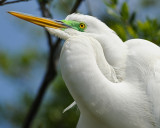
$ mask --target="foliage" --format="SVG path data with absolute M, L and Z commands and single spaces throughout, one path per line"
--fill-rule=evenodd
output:
M 61 75 L 59 74 L 56 79 L 53 83 L 52 89 L 53 87 L 54 95 L 51 97 L 50 97 L 49 101 L 42 106 L 41 109 L 40 113 L 39 113 L 38 117 L 35 122 L 34 127 L 37 128 L 37 125 L 39 125 L 44 128 L 48 128 L 52 127 L 57 128 L 67 128 L 71 127 L 72 128 L 76 127 L 76 123 L 78 119 L 79 115 L 79 111 L 78 111 L 77 107 L 75 107 L 71 110 L 68 111 L 64 113 L 62 113 L 64 109 L 65 108 L 70 104 L 74 101 L 73 100 L 71 96 L 66 88 L 64 81 L 62 79 Z M 45 123 L 42 123 L 43 122 Z
M 106 2 L 107 8 L 107 12 L 114 12 L 114 14 L 109 15 L 111 16 L 113 21 L 111 23 L 108 21 L 105 22 L 120 36 L 123 41 L 133 38 L 140 38 L 148 40 L 155 43 L 155 44 L 160 45 L 160 24 L 157 19 L 154 19 L 146 18 L 146 21 L 143 22 L 139 20 L 136 20 L 136 13 L 138 12 L 130 12 L 129 8 L 126 2 L 122 3 L 121 7 L 122 8 L 118 9 L 118 2 L 112 2 L 115 0 L 111 0 L 108 2 Z M 108 4 L 108 3 L 112 3 L 113 4 Z M 110 11 L 111 10 L 113 11 Z
M 25 73 L 24 75 L 29 73 L 31 69 L 32 66 L 40 60 L 40 61 L 44 62 L 44 54 L 32 49 L 27 49 L 20 54 L 22 55 L 10 55 L 3 51 L 0 51 L 0 67 L 1 69 L 4 73 L 13 77 L 17 77 L 23 75 L 22 72 L 26 72 Z
M 103 19 L 103 21 L 119 35 L 123 41 L 133 38 L 141 38 L 149 40 L 160 46 L 160 24 L 157 19 L 146 18 L 146 21 L 141 21 L 136 18 L 136 12 L 131 12 L 129 7 L 127 3 L 125 2 L 120 5 L 118 0 L 104 0 L 104 4 L 106 5 L 107 11 L 106 13 L 108 17 Z M 73 100 L 68 91 L 62 78 L 60 74 L 58 74 L 57 77 L 48 90 L 47 94 L 42 105 L 38 114 L 32 126 L 34 128 L 48 128 L 52 127 L 57 128 L 71 128 L 75 127 L 79 117 L 79 112 L 77 106 L 63 114 L 62 112 L 64 108 L 74 101 Z M 46 65 L 43 58 L 47 56 L 39 53 L 39 51 L 25 49 L 27 50 L 19 56 L 9 55 L 5 52 L 0 51 L 0 68 L 2 72 L 13 78 L 17 77 L 21 77 L 30 72 L 33 64 L 41 63 L 44 67 Z M 34 98 L 34 96 L 27 92 L 22 95 L 17 104 L 13 104 L 7 103 L 0 106 L 0 121 L 2 118 L 10 122 L 13 126 L 17 127 L 21 126 L 24 120 L 26 114 Z M 74 2 L 71 0 L 67 3 L 61 0 L 54 3 L 50 0 L 46 0 L 50 7 L 50 8 L 54 8 L 56 4 L 59 11 L 60 9 L 60 13 L 64 13 L 69 12 L 70 4 Z M 105 17 L 103 14 L 101 18 Z M 38 0 L 41 1 L 43 0 Z M 53 14 L 54 16 L 54 11 Z

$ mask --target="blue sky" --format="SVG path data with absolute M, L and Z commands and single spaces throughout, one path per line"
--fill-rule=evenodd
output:
M 40 27 L 22 20 L 15 17 L 7 13 L 9 11 L 15 11 L 22 12 L 30 14 L 37 16 L 41 16 L 37 2 L 34 0 L 32 0 L 28 2 L 22 2 L 14 4 L 7 5 L 0 7 L 1 16 L 0 23 L 0 51 L 4 51 L 11 55 L 17 54 L 21 54 L 26 48 L 35 48 L 40 50 L 44 52 L 47 52 L 48 48 L 46 42 L 46 37 L 45 39 L 43 28 Z M 14 101 L 13 99 L 20 95 L 22 90 L 26 90 L 28 88 L 35 93 L 36 93 L 42 78 L 44 74 L 45 67 L 42 67 L 42 69 L 34 69 L 37 71 L 32 71 L 32 76 L 28 78 L 27 82 L 28 81 L 32 82 L 30 83 L 25 83 L 26 85 L 25 87 L 22 79 L 15 79 L 10 77 L 5 74 L 0 70 L 0 89 L 1 87 L 0 94 L 0 102 L 9 102 Z M 98 4 L 99 5 L 96 4 L 91 7 L 96 8 L 100 7 L 97 5 L 103 6 L 103 8 L 100 8 L 97 14 L 97 12 L 92 13 L 95 15 L 98 15 L 98 13 L 105 13 L 106 9 L 102 2 L 100 4 L 97 0 Z M 64 19 L 66 15 L 60 15 L 56 9 L 53 9 L 54 13 L 54 18 L 57 19 Z M 84 2 L 83 2 L 80 8 L 80 12 L 86 13 L 86 6 Z M 40 74 L 41 75 L 36 75 L 36 74 Z M 17 89 L 19 90 L 17 93 Z

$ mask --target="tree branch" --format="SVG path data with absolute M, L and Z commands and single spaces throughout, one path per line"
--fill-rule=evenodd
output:
M 77 12 L 76 11 L 80 5 L 83 0 L 76 0 L 76 1 L 73 7 L 70 12 L 71 13 Z
M 76 1 L 73 7 L 70 12 L 70 14 L 76 12 L 76 11 L 80 5 L 83 0 L 76 0 Z M 57 40 L 55 44 L 55 48 L 53 49 L 56 49 L 56 47 L 59 43 L 61 40 L 62 39 L 57 39 Z
M 51 36 L 48 31 L 45 30 L 48 41 L 49 51 L 48 64 L 46 72 L 43 80 L 39 90 L 35 99 L 33 102 L 24 122 L 23 127 L 24 128 L 30 128 L 31 124 L 35 117 L 39 109 L 42 102 L 44 96 L 47 89 L 47 88 L 51 82 L 56 76 L 57 75 L 56 66 L 56 62 L 58 55 L 56 54 L 60 52 L 56 51 L 59 50 L 61 39 L 58 38 L 54 44 L 53 46 L 53 42 Z M 41 11 L 43 17 L 45 17 L 52 18 L 52 17 L 49 11 L 46 7 L 47 2 L 45 0 L 43 1 L 38 1 Z M 77 0 L 71 11 L 71 13 L 75 12 L 79 6 L 82 0 Z
M 10 4 L 21 2 L 26 2 L 30 0 L 21 0 L 9 1 L 7 3 L 7 0 L 1 0 L 0 2 L 0 6 Z
M 0 5 L 4 3 L 6 0 L 1 0 L 0 3 Z
M 25 121 L 23 125 L 23 128 L 28 128 L 32 125 L 31 124 L 35 117 L 39 109 L 44 96 L 47 89 L 47 88 L 51 82 L 56 76 L 57 74 L 55 60 L 54 54 L 55 50 L 53 47 L 53 43 L 52 38 L 48 31 L 45 30 L 46 36 L 48 41 L 47 41 L 48 43 L 49 51 L 48 64 L 46 72 L 43 80 L 41 85 L 40 86 L 39 90 L 35 99 L 26 117 Z M 42 1 L 40 2 L 39 0 L 38 4 L 39 2 L 40 9 L 43 17 L 45 17 L 52 18 L 52 17 L 49 11 L 46 7 L 46 3 Z

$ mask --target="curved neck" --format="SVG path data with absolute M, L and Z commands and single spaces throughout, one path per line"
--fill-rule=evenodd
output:
M 127 49 L 122 40 L 114 33 L 107 33 L 99 37 L 97 37 L 99 42 L 101 43 L 105 56 L 105 57 L 109 64 L 113 66 L 114 67 L 119 67 L 122 63 L 124 59 L 126 56 Z
M 96 34 L 89 34 L 90 36 L 95 38 L 101 45 L 102 46 L 105 58 L 109 64 L 114 70 L 116 74 L 118 81 L 122 81 L 124 79 L 125 75 L 125 71 L 127 55 L 127 48 L 123 41 L 113 32 L 110 32 L 106 31 L 105 33 L 100 35 Z
M 110 65 L 105 61 L 102 48 L 99 42 L 92 38 L 83 36 L 77 36 L 68 39 L 65 43 L 62 49 L 60 60 L 61 70 L 63 78 L 71 94 L 75 100 L 79 108 L 81 113 L 84 117 L 88 118 L 92 117 L 94 122 L 94 119 L 99 122 L 105 124 L 104 126 L 119 127 L 125 127 L 129 128 L 133 127 L 142 126 L 141 124 L 143 123 L 145 128 L 153 128 L 151 115 L 148 102 L 145 101 L 146 97 L 143 92 L 134 86 L 126 82 L 116 83 L 111 82 L 110 80 L 105 77 L 104 72 L 102 72 L 103 69 L 100 70 L 99 65 L 99 61 L 100 61 L 106 65 L 105 70 L 109 73 L 111 70 Z M 138 106 L 146 106 L 141 108 Z M 140 109 L 133 109 L 138 108 Z M 136 98 L 135 96 L 136 93 Z
M 100 61 L 106 65 L 105 70 L 110 73 L 111 67 L 104 58 L 102 47 L 98 41 L 90 37 L 81 36 L 77 36 L 68 39 L 65 43 L 62 49 L 60 60 L 61 70 L 63 78 L 71 94 L 75 100 L 82 115 L 87 118 L 94 119 L 102 124 L 106 124 L 104 126 L 113 128 L 120 127 L 124 128 L 138 127 L 142 126 L 142 122 L 144 124 L 144 128 L 153 128 L 153 120 L 152 115 L 150 112 L 150 105 L 145 99 L 147 98 L 143 91 L 140 90 L 135 86 L 126 82 L 116 83 L 111 82 L 110 80 L 105 77 L 104 72 L 100 71 L 99 65 Z M 102 58 L 99 61 L 98 58 Z M 138 107 L 143 106 L 145 107 Z
M 111 74 L 112 72 L 110 65 L 105 60 L 102 48 L 100 44 L 94 39 L 83 36 L 76 36 L 75 38 L 73 37 L 67 40 L 64 45 L 61 54 L 60 60 L 62 76 L 71 94 L 75 100 L 80 110 L 84 107 L 89 111 L 95 109 L 88 109 L 91 107 L 96 107 L 99 103 L 100 98 L 104 97 L 105 95 L 106 101 L 110 101 L 111 99 L 106 100 L 109 98 L 113 96 L 107 96 L 106 98 L 106 94 L 111 94 L 110 88 L 113 83 L 109 80 L 105 78 L 108 77 L 109 79 L 113 79 Z M 101 66 L 101 70 L 100 71 L 99 65 L 100 67 L 99 62 L 100 60 L 102 64 Z M 97 107 L 97 109 L 102 109 L 99 107 Z M 105 72 L 101 72 L 101 71 L 105 70 Z M 102 66 L 105 65 L 104 67 Z M 100 111 L 102 110 L 97 110 Z

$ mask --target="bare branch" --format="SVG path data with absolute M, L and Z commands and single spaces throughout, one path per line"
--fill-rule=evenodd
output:
M 7 3 L 7 0 L 1 0 L 0 2 L 0 6 L 10 4 L 21 2 L 26 2 L 31 0 L 21 0 L 9 1 Z
M 76 0 L 76 1 L 73 7 L 70 12 L 70 14 L 76 12 L 76 11 L 80 5 L 83 0 Z M 55 44 L 55 46 L 58 45 L 61 40 L 57 40 Z M 55 49 L 55 48 L 54 47 L 54 49 Z
M 48 41 L 49 51 L 48 63 L 46 73 L 43 80 L 39 90 L 35 99 L 26 117 L 25 121 L 23 125 L 23 128 L 30 128 L 31 124 L 35 117 L 39 109 L 42 102 L 44 96 L 47 89 L 47 88 L 51 82 L 56 76 L 57 75 L 56 66 L 56 61 L 59 55 L 58 56 L 59 52 L 58 52 L 60 45 L 61 39 L 58 38 L 54 44 L 54 45 L 50 34 L 45 30 Z M 52 18 L 51 14 L 47 8 L 46 9 L 46 4 L 48 4 L 44 1 L 38 1 L 43 18 L 44 17 Z M 82 0 L 77 0 L 71 11 L 71 13 L 72 13 L 77 10 Z
M 1 0 L 0 3 L 0 5 L 4 3 L 6 0 Z
M 76 11 L 77 9 L 80 5 L 83 0 L 76 0 L 76 1 L 73 7 L 70 12 L 71 13 L 77 12 Z
M 53 44 L 51 36 L 48 32 L 48 31 L 45 30 L 46 35 L 48 42 L 49 51 L 48 55 L 49 55 L 48 59 L 48 63 L 46 72 L 43 80 L 41 86 L 40 84 L 40 88 L 34 101 L 27 115 L 24 123 L 23 128 L 29 128 L 37 113 L 39 109 L 44 96 L 47 89 L 47 88 L 53 79 L 55 78 L 57 74 L 55 61 L 54 54 Z M 44 17 L 52 18 L 52 17 L 49 11 L 46 7 L 46 3 L 42 1 L 37 3 L 39 3 L 39 4 L 42 15 Z

